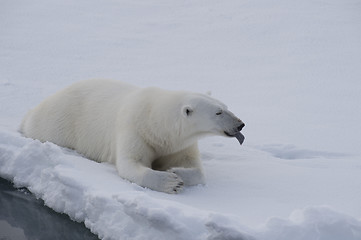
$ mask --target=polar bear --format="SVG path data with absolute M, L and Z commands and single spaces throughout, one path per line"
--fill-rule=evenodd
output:
M 223 103 L 206 95 L 180 91 L 169 91 L 153 87 L 143 88 L 112 80 L 86 80 L 74 84 L 67 88 L 52 95 L 26 114 L 20 127 L 20 131 L 24 136 L 39 140 L 43 142 L 48 141 L 64 147 L 74 149 L 86 157 L 99 162 L 107 162 L 114 163 L 118 172 L 121 177 L 139 185 L 158 191 L 169 193 L 177 193 L 186 185 L 204 184 L 204 177 L 197 144 L 198 139 L 207 135 L 218 135 L 237 138 L 242 145 L 244 137 L 240 132 L 245 125 L 242 121 L 229 111 Z

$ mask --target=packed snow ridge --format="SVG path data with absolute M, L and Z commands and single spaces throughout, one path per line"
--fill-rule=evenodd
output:
M 75 221 L 84 222 L 88 228 L 102 239 L 245 239 L 273 239 L 278 240 L 299 239 L 306 240 L 315 239 L 334 240 L 345 239 L 352 240 L 361 239 L 361 221 L 325 206 L 311 207 L 293 211 L 288 219 L 276 218 L 271 218 L 262 226 L 255 228 L 251 228 L 241 224 L 235 215 L 225 214 L 199 209 L 189 205 L 165 198 L 166 194 L 153 192 L 121 179 L 118 175 L 113 165 L 97 163 L 84 158 L 73 151 L 59 147 L 51 143 L 42 143 L 36 140 L 24 138 L 18 134 L 5 131 L 0 131 L 0 175 L 12 181 L 19 187 L 26 187 L 38 197 L 44 200 L 45 204 L 58 212 L 67 214 Z M 223 201 L 221 196 L 210 201 Z M 230 188 L 236 187 L 230 183 Z M 200 186 L 198 188 L 208 188 Z

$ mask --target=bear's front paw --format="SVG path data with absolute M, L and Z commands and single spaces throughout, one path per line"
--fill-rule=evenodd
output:
M 141 186 L 147 187 L 154 190 L 173 194 L 178 193 L 183 189 L 183 185 L 184 185 L 183 181 L 179 176 L 175 174 L 170 172 L 166 172 L 150 170 L 145 175 L 142 182 Z
M 201 184 L 204 184 L 205 182 L 204 176 L 202 170 L 198 168 L 188 168 L 176 167 L 168 170 L 168 172 L 173 173 L 177 175 L 183 180 L 185 185 L 189 186 Z

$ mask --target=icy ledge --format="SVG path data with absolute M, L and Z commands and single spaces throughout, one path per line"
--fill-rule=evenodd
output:
M 109 164 L 100 164 L 86 159 L 69 150 L 63 149 L 51 143 L 43 143 L 21 137 L 19 134 L 0 130 L 0 176 L 10 180 L 20 187 L 26 187 L 39 198 L 43 199 L 46 205 L 58 212 L 67 214 L 75 221 L 84 222 L 86 227 L 103 239 L 207 239 L 211 240 L 220 239 L 231 239 L 246 240 L 250 239 L 279 240 L 338 240 L 342 239 L 353 240 L 361 240 L 361 221 L 349 216 L 335 211 L 328 207 L 309 207 L 302 210 L 294 210 L 288 219 L 270 218 L 265 225 L 257 229 L 252 229 L 239 223 L 236 218 L 219 213 L 205 211 L 183 204 L 169 200 L 162 199 L 162 193 L 155 197 L 150 195 L 149 190 L 141 188 L 119 178 L 113 166 Z

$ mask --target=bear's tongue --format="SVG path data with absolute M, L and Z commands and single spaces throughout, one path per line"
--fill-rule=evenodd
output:
M 242 144 L 243 143 L 245 138 L 243 134 L 239 132 L 237 132 L 234 136 L 236 137 L 240 144 L 241 146 Z

